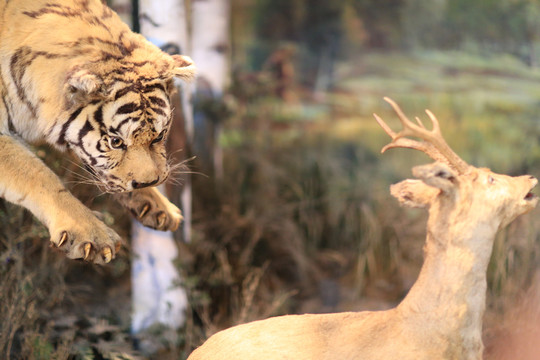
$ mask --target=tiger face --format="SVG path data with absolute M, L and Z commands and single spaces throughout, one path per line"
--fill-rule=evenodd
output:
M 84 70 L 78 70 L 68 76 L 65 93 L 69 116 L 58 135 L 57 144 L 67 146 L 82 160 L 94 183 L 108 193 L 124 192 L 161 184 L 168 178 L 170 169 L 165 148 L 165 143 L 171 124 L 171 94 L 174 89 L 172 77 L 158 76 L 154 78 L 138 77 L 124 81 L 116 80 L 107 86 L 107 79 L 96 77 L 95 73 Z M 193 66 L 191 60 L 184 56 L 175 56 L 176 69 L 182 68 L 185 72 L 187 67 Z
M 169 172 L 165 148 L 165 140 L 171 124 L 171 112 L 169 94 L 165 84 L 158 82 L 146 84 L 135 84 L 123 87 L 114 92 L 106 99 L 92 106 L 93 110 L 78 134 L 77 141 L 69 144 L 70 148 L 81 158 L 93 176 L 98 179 L 107 192 L 122 192 L 160 184 L 168 178 Z

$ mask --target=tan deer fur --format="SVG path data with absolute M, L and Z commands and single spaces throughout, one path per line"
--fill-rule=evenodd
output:
M 289 360 L 415 359 L 481 359 L 483 350 L 481 335 L 486 293 L 486 272 L 496 232 L 516 217 L 533 209 L 539 199 L 529 192 L 538 181 L 531 176 L 512 177 L 469 166 L 446 145 L 433 115 L 428 113 L 433 123 L 433 130 L 427 130 L 420 121 L 416 124 L 409 121 L 393 101 L 385 99 L 395 108 L 405 129 L 396 135 L 377 115 L 378 122 L 393 139 L 387 147 L 407 147 L 423 151 L 438 161 L 432 164 L 416 167 L 412 171 L 417 180 L 405 180 L 391 187 L 391 192 L 403 205 L 429 208 L 429 215 L 425 248 L 425 260 L 417 280 L 403 301 L 395 308 L 388 311 L 293 315 L 277 317 L 236 326 L 215 334 L 191 354 L 189 360 L 251 360 L 272 359 Z M 418 137 L 423 140 L 410 139 L 405 136 Z

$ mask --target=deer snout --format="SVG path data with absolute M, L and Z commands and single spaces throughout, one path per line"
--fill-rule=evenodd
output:
M 537 185 L 538 181 L 534 176 L 530 175 L 523 175 L 525 176 L 520 176 L 528 183 L 529 189 L 528 188 L 529 192 L 531 190 Z
M 537 205 L 538 201 L 539 200 L 537 195 L 532 192 L 533 188 L 537 185 L 538 181 L 534 176 L 528 175 L 524 175 L 524 176 L 519 177 L 525 181 L 524 188 L 525 188 L 523 192 L 525 195 L 523 196 L 523 200 L 525 205 L 527 209 L 527 211 L 533 208 Z
M 519 178 L 526 182 L 530 184 L 531 188 L 537 186 L 535 185 L 539 182 L 538 181 L 535 176 L 529 175 L 523 175 L 518 177 Z

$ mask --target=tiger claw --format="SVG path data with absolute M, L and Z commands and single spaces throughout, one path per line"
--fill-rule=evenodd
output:
M 66 242 L 67 238 L 68 237 L 66 232 L 64 232 L 66 231 L 62 232 L 62 235 L 60 240 L 57 246 L 58 247 L 60 247 Z
M 144 225 L 150 228 L 162 231 L 175 231 L 178 227 L 182 218 L 180 210 L 173 204 L 154 187 L 149 187 L 126 193 L 120 193 L 115 196 L 119 202 L 123 205 L 130 211 L 134 218 Z
M 161 212 L 157 217 L 157 221 L 158 225 L 157 227 L 158 229 L 162 228 L 165 223 L 167 217 L 165 213 Z
M 86 243 L 84 246 L 84 256 L 83 260 L 87 260 L 90 254 L 92 247 L 91 243 Z
M 150 205 L 149 204 L 145 204 L 141 210 L 139 214 L 139 219 L 142 219 L 147 213 L 150 209 Z
M 110 248 L 109 247 L 105 247 L 102 252 L 103 258 L 105 263 L 109 263 L 112 259 L 112 252 Z

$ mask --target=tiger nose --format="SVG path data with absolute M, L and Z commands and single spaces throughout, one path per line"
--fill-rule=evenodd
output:
M 158 183 L 159 179 L 159 176 L 156 180 L 149 182 L 142 183 L 134 180 L 131 183 L 133 189 L 140 189 L 146 187 L 152 186 Z

